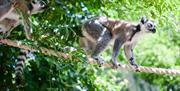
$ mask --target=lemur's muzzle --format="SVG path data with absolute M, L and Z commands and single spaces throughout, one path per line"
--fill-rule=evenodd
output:
M 157 32 L 156 31 L 156 29 L 154 28 L 149 30 L 153 33 Z

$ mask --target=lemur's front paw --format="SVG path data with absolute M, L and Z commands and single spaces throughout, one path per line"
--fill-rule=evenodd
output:
M 139 67 L 138 65 L 133 62 L 130 62 L 130 64 L 134 67 L 136 72 L 140 72 Z
M 98 57 L 93 57 L 94 61 L 95 59 L 96 61 L 100 68 L 104 63 L 104 60 L 102 58 Z
M 133 64 L 134 68 L 135 66 L 135 71 L 138 72 L 140 72 L 139 66 L 137 64 Z
M 121 66 L 121 64 L 117 62 L 113 62 L 113 68 L 116 69 L 120 66 Z
M 98 60 L 96 60 L 99 65 L 100 68 L 104 63 L 104 60 L 102 58 L 98 58 Z
M 140 70 L 139 71 L 139 67 L 135 62 L 135 61 L 133 57 L 130 58 L 130 63 L 134 68 L 135 66 L 135 71 L 139 72 Z

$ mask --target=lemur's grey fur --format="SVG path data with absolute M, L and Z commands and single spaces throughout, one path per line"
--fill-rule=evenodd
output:
M 103 64 L 103 60 L 99 55 L 107 46 L 111 40 L 115 40 L 114 43 L 112 58 L 113 64 L 116 69 L 118 66 L 117 57 L 119 53 L 119 51 L 122 45 L 124 45 L 124 51 L 127 59 L 129 60 L 130 64 L 138 68 L 138 66 L 135 62 L 133 51 L 133 47 L 134 47 L 137 41 L 137 39 L 145 33 L 155 33 L 156 31 L 154 22 L 143 17 L 139 23 L 137 24 L 132 24 L 132 23 L 119 20 L 116 20 L 104 17 L 97 17 L 99 18 L 94 18 L 85 22 L 82 26 L 82 32 L 84 37 L 81 37 L 80 40 L 80 45 L 86 52 L 89 55 L 101 65 Z

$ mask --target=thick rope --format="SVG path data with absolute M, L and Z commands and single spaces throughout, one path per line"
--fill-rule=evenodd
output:
M 121 64 L 122 65 L 118 66 L 117 70 L 125 70 L 137 72 L 152 73 L 159 74 L 163 74 L 176 75 L 180 75 L 180 70 L 176 69 L 168 69 L 160 68 L 148 67 L 140 66 L 138 67 L 138 71 L 136 71 L 136 70 L 132 65 L 128 64 L 129 65 Z M 113 68 L 112 67 L 114 66 L 110 63 L 106 63 L 102 66 L 109 67 Z M 91 64 L 95 64 L 95 63 L 92 59 L 90 62 Z
M 71 56 L 67 54 L 60 52 L 59 52 L 49 49 L 42 47 L 41 47 L 38 49 L 33 48 L 29 46 L 20 44 L 20 42 L 17 42 L 6 39 L 0 39 L 0 43 L 1 43 L 11 46 L 19 48 L 26 50 L 35 51 L 39 51 L 44 54 L 49 56 L 62 57 L 68 59 L 66 58 L 71 58 Z
M 44 48 L 43 47 L 39 48 L 40 50 L 33 48 L 29 46 L 20 44 L 17 42 L 12 41 L 7 39 L 0 39 L 0 43 L 1 43 L 11 46 L 27 50 L 35 51 L 39 51 L 46 55 L 50 56 L 61 57 L 66 58 L 64 59 L 71 58 L 71 56 L 64 53 L 55 51 L 50 49 Z M 162 74 L 176 75 L 180 75 L 180 70 L 178 69 L 167 69 L 161 68 L 147 67 L 139 66 L 138 71 L 139 72 L 149 73 Z M 123 70 L 136 71 L 134 67 L 130 65 L 120 64 L 122 65 L 118 67 L 117 70 Z M 110 63 L 106 63 L 102 66 L 105 67 L 112 67 L 112 64 Z M 95 64 L 97 63 L 92 60 L 89 60 L 90 64 Z

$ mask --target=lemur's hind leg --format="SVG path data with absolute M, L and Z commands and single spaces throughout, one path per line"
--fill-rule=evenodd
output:
M 97 62 L 100 66 L 103 65 L 104 61 L 105 60 L 100 57 L 99 56 L 99 55 L 107 46 L 112 38 L 112 36 L 109 30 L 105 30 L 104 28 L 103 32 L 104 32 L 103 36 L 102 34 L 97 41 L 97 43 L 93 52 L 91 56 L 93 59 L 97 61 Z
M 113 52 L 112 56 L 113 68 L 119 68 L 117 67 L 121 65 L 119 64 L 117 58 L 119 54 L 120 49 L 123 43 L 123 41 L 121 41 L 119 37 L 117 37 L 114 42 Z

